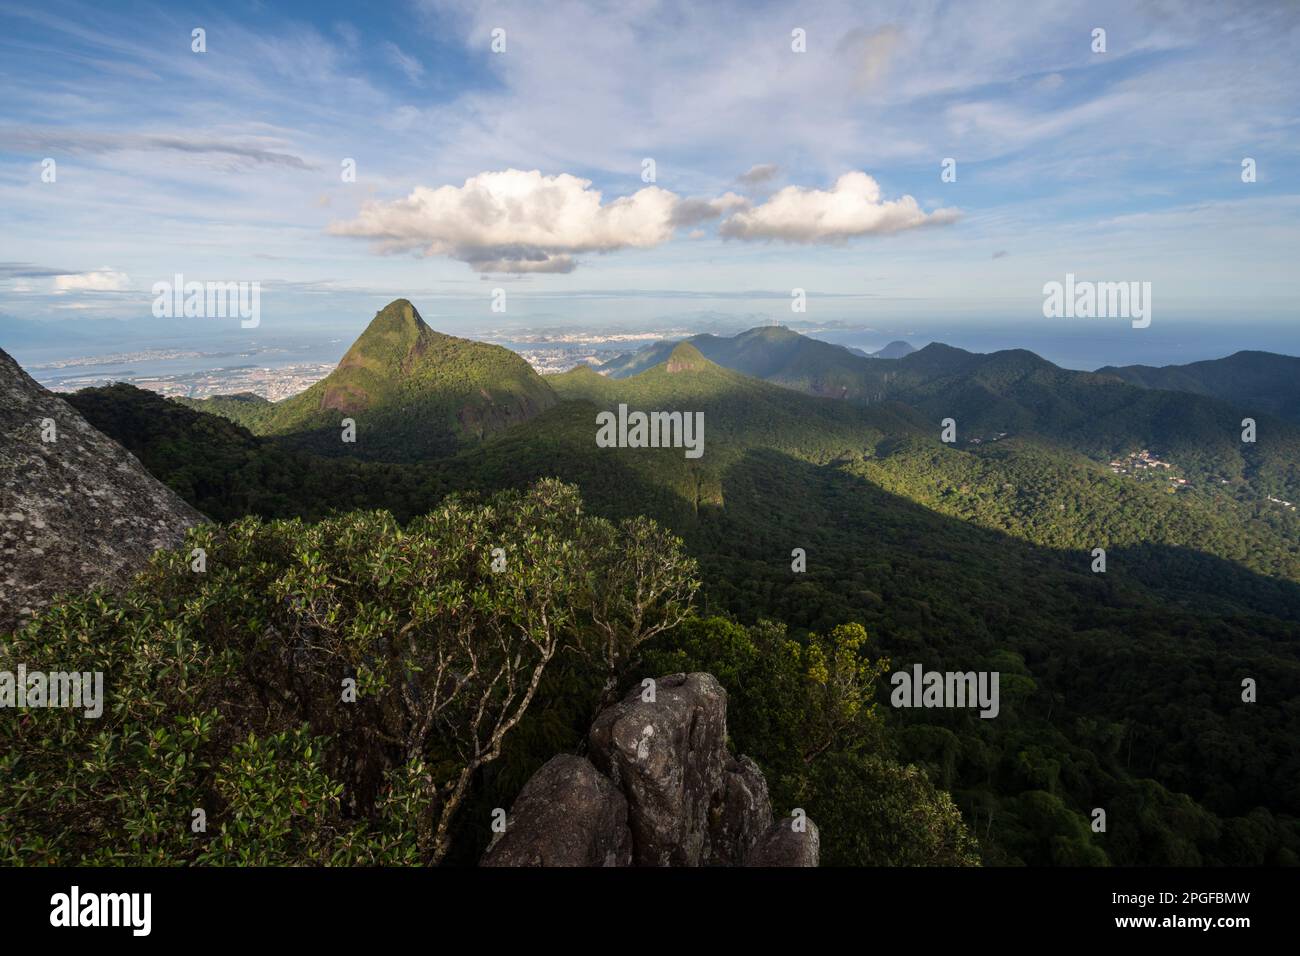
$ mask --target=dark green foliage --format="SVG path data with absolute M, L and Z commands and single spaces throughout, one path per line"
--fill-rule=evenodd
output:
M 230 395 L 221 395 L 200 399 L 181 397 L 174 398 L 172 401 L 198 411 L 227 419 L 250 430 L 258 428 L 269 418 L 274 408 L 274 403 L 253 393 L 238 393 Z
M 451 498 L 402 529 L 386 512 L 356 512 L 313 524 L 249 520 L 192 530 L 184 548 L 162 553 L 123 597 L 95 593 L 59 604 L 0 645 L 0 671 L 103 671 L 107 706 L 98 720 L 67 709 L 30 709 L 0 724 L 0 861 L 11 863 L 173 864 L 440 863 L 466 828 L 460 812 L 486 768 L 499 759 L 537 696 L 564 686 L 579 691 L 559 714 L 570 735 L 592 719 L 599 689 L 611 676 L 601 662 L 542 685 L 551 662 L 601 661 L 607 633 L 619 634 L 622 666 L 630 666 L 641 641 L 682 618 L 694 587 L 692 566 L 676 540 L 641 521 L 615 526 L 585 515 L 572 487 L 544 481 L 525 493 L 506 492 L 482 504 Z M 529 728 L 529 744 L 548 738 L 544 708 Z M 191 548 L 206 552 L 206 571 L 192 569 Z M 206 813 L 206 831 L 191 830 L 196 808 Z
M 884 844 L 876 808 L 843 804 L 843 795 L 882 781 L 926 805 L 928 785 L 951 792 L 989 863 L 1293 863 L 1300 852 L 1299 714 L 1291 704 L 1300 691 L 1300 521 L 1261 495 L 1274 487 L 1296 501 L 1294 427 L 1262 418 L 1259 444 L 1241 446 L 1238 411 L 1208 398 L 1140 390 L 1107 376 L 1064 372 L 1025 351 L 983 356 L 932 345 L 901 360 L 872 360 L 894 389 L 924 409 L 813 398 L 694 359 L 678 372 L 662 366 L 616 381 L 582 369 L 548 379 L 561 403 L 450 458 L 401 467 L 299 456 L 283 467 L 277 445 L 177 420 L 157 435 L 130 411 L 139 396 L 115 392 L 103 428 L 121 441 L 140 430 L 144 463 L 171 484 L 237 448 L 250 459 L 227 480 L 212 466 L 207 495 L 235 515 L 243 500 L 260 513 L 307 515 L 388 502 L 404 518 L 429 510 L 445 490 L 514 488 L 551 475 L 579 484 L 589 508 L 607 517 L 653 516 L 682 536 L 701 566 L 703 610 L 742 622 L 706 631 L 718 650 L 656 638 L 656 671 L 709 668 L 729 690 L 737 748 L 758 758 L 782 803 L 803 806 L 822 827 L 828 858 L 912 862 L 904 843 Z M 801 770 L 810 706 L 759 619 L 778 619 L 801 648 L 847 621 L 862 621 L 874 647 L 900 667 L 1001 672 L 1002 712 L 994 721 L 949 711 L 884 711 L 879 722 L 857 725 L 862 750 L 842 742 Z M 559 702 L 598 696 L 603 680 L 568 661 L 547 673 L 549 710 L 532 711 L 500 761 L 484 772 L 474 799 L 505 805 L 529 773 L 557 750 L 577 747 L 585 726 Z M 602 449 L 594 446 L 595 414 L 622 401 L 634 408 L 705 411 L 705 456 L 688 461 L 678 449 Z M 1175 463 L 1192 484 L 1171 494 L 1164 479 L 1110 474 L 1109 456 L 1146 447 Z M 914 838 L 930 863 L 958 846 L 954 839 L 927 843 L 923 833 L 947 833 L 940 800 Z M 960 423 L 957 447 L 938 442 L 938 413 L 948 407 Z M 1090 549 L 1107 548 L 1107 574 L 1092 574 Z M 1259 681 L 1259 703 L 1241 702 L 1241 679 Z M 486 837 L 477 831 L 453 857 L 467 860 Z M 793 547 L 807 549 L 807 573 L 790 571 Z M 1090 832 L 1095 807 L 1108 810 L 1107 833 Z M 185 456 L 168 456 L 168 443 L 188 437 Z M 969 444 L 998 430 L 1015 431 L 1001 441 Z M 274 498 L 284 474 L 296 477 Z
M 867 658 L 867 634 L 860 625 L 841 625 L 824 638 L 812 633 L 802 642 L 789 637 L 782 626 L 765 621 L 748 628 L 720 618 L 694 621 L 671 636 L 645 663 L 650 672 L 705 670 L 716 675 L 729 690 L 728 729 L 737 750 L 753 756 L 766 770 L 776 815 L 802 808 L 820 827 L 824 865 L 970 865 L 978 861 L 975 845 L 950 797 L 933 786 L 924 770 L 900 764 L 883 730 L 883 719 L 874 700 L 879 679 L 889 662 Z
M 340 459 L 325 461 L 314 455 L 254 436 L 244 427 L 127 384 L 116 384 L 70 394 L 66 399 L 97 429 L 115 438 L 151 472 L 206 515 L 218 521 L 229 521 L 248 515 L 270 518 L 297 517 L 313 521 L 340 510 L 385 508 L 403 522 L 428 510 L 449 488 L 441 476 L 429 467 Z
M 1098 370 L 1098 374 L 1109 374 L 1141 387 L 1199 394 L 1222 399 L 1252 415 L 1267 414 L 1300 423 L 1300 358 L 1258 351 L 1241 351 L 1225 358 L 1159 368 L 1139 365 L 1120 367 L 1109 366 Z

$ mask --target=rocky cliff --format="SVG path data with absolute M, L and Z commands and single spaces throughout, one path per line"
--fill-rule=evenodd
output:
M 59 593 L 80 591 L 92 585 L 124 585 L 157 549 L 179 545 L 188 526 L 206 519 L 148 473 L 129 452 L 88 424 L 72 407 L 31 379 L 6 352 L 0 349 L 0 636 L 17 627 Z
M 564 754 L 551 759 L 525 785 L 506 818 L 506 826 L 484 853 L 483 866 L 818 866 L 819 838 L 816 826 L 799 812 L 774 822 L 766 782 L 758 766 L 747 757 L 730 755 L 726 745 L 726 692 L 711 674 L 696 673 L 665 676 L 648 687 L 639 687 L 598 715 L 589 733 L 589 758 Z

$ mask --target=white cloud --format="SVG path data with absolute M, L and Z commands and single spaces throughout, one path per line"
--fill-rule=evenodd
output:
M 81 273 L 59 275 L 54 278 L 55 289 L 60 292 L 115 292 L 129 290 L 130 277 L 125 273 L 104 267 L 99 269 Z
M 384 48 L 397 66 L 407 77 L 413 83 L 418 81 L 424 75 L 424 68 L 419 60 L 405 53 L 395 42 L 385 42 Z
M 507 170 L 481 173 L 467 179 L 463 186 L 417 187 L 405 199 L 366 202 L 354 220 L 331 223 L 330 234 L 375 239 L 381 252 L 415 251 L 427 256 L 441 255 L 464 261 L 480 272 L 570 272 L 574 267 L 573 254 L 657 246 L 669 239 L 678 223 L 674 216 L 682 201 L 670 192 L 653 185 L 607 203 L 589 181 L 567 174 L 546 177 L 539 171 Z
M 959 214 L 957 209 L 938 209 L 926 214 L 912 196 L 905 195 L 895 200 L 883 201 L 878 181 L 864 172 L 854 171 L 840 176 L 829 191 L 792 186 L 782 189 L 761 205 L 735 212 L 718 229 L 723 236 L 742 239 L 777 239 L 794 243 L 838 243 L 853 237 L 871 234 L 888 234 L 928 224 L 943 224 L 955 221 Z

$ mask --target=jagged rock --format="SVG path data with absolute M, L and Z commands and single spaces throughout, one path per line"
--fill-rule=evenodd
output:
M 807 833 L 781 832 L 781 824 L 774 825 L 766 780 L 757 764 L 746 756 L 733 757 L 726 749 L 726 692 L 710 673 L 673 674 L 656 680 L 653 702 L 644 700 L 641 686 L 598 714 L 588 735 L 591 761 L 567 755 L 552 759 L 527 783 L 513 807 L 505 834 L 486 851 L 481 865 L 817 866 L 819 834 L 810 820 Z
M 773 824 L 754 846 L 745 862 L 748 867 L 817 867 L 819 862 L 820 840 L 818 828 L 810 819 L 802 818 L 803 832 L 794 830 L 795 817 L 790 816 Z
M 731 866 L 743 865 L 756 841 L 773 825 L 768 787 L 761 770 L 749 757 L 741 756 L 730 760 L 725 768 L 723 790 L 710 818 L 710 845 L 709 862 L 714 865 Z
M 629 820 L 634 840 L 634 861 L 639 865 L 698 866 L 708 861 L 710 811 L 724 791 L 724 770 L 726 763 L 726 692 L 711 674 L 670 675 L 657 680 L 655 702 L 643 701 L 641 687 L 634 688 L 625 699 L 598 714 L 589 735 L 592 760 L 626 795 L 629 807 Z
M 157 549 L 180 545 L 186 528 L 207 519 L 148 473 L 130 453 L 87 423 L 72 407 L 31 379 L 6 352 L 0 349 L 0 635 L 21 625 L 59 593 L 79 592 L 93 585 L 123 586 Z M 43 422 L 53 422 L 55 441 L 43 441 Z
M 483 866 L 627 866 L 632 860 L 632 836 L 627 823 L 628 809 L 624 795 L 585 758 L 561 754 L 551 759 L 532 776 L 516 799 L 508 816 L 506 830 L 490 845 L 479 864 Z

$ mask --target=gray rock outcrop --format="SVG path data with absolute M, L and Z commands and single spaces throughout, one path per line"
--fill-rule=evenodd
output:
M 725 793 L 726 739 L 726 692 L 712 675 L 698 673 L 665 677 L 656 682 L 654 702 L 643 701 L 641 687 L 600 713 L 590 729 L 589 742 L 592 760 L 627 796 L 637 865 L 698 866 L 710 860 L 710 811 Z
M 810 820 L 796 832 L 790 828 L 791 818 L 774 825 L 767 784 L 759 767 L 747 757 L 730 755 L 726 745 L 726 691 L 710 673 L 668 675 L 654 682 L 653 699 L 639 687 L 597 715 L 589 734 L 590 761 L 566 754 L 552 759 L 525 785 L 507 818 L 507 830 L 486 851 L 481 865 L 817 866 L 819 837 Z
M 819 858 L 820 842 L 819 830 L 813 822 L 805 818 L 798 821 L 792 816 L 776 822 L 758 840 L 748 855 L 745 865 L 756 867 L 817 867 Z
M 771 827 L 773 818 L 767 784 L 760 768 L 749 757 L 741 756 L 730 760 L 724 771 L 722 800 L 714 810 L 710 820 L 711 848 L 712 862 L 717 865 L 739 866 L 745 863 L 755 844 Z
M 551 759 L 531 777 L 515 801 L 507 822 L 507 830 L 489 846 L 480 863 L 484 866 L 629 866 L 632 856 L 632 836 L 628 824 L 627 801 L 620 790 L 583 757 L 561 754 Z
M 0 349 L 0 635 L 19 627 L 58 594 L 82 591 L 93 585 L 123 586 L 156 550 L 181 544 L 186 528 L 207 519 L 148 473 L 130 453 L 87 423 L 71 406 L 35 382 L 7 353 Z

